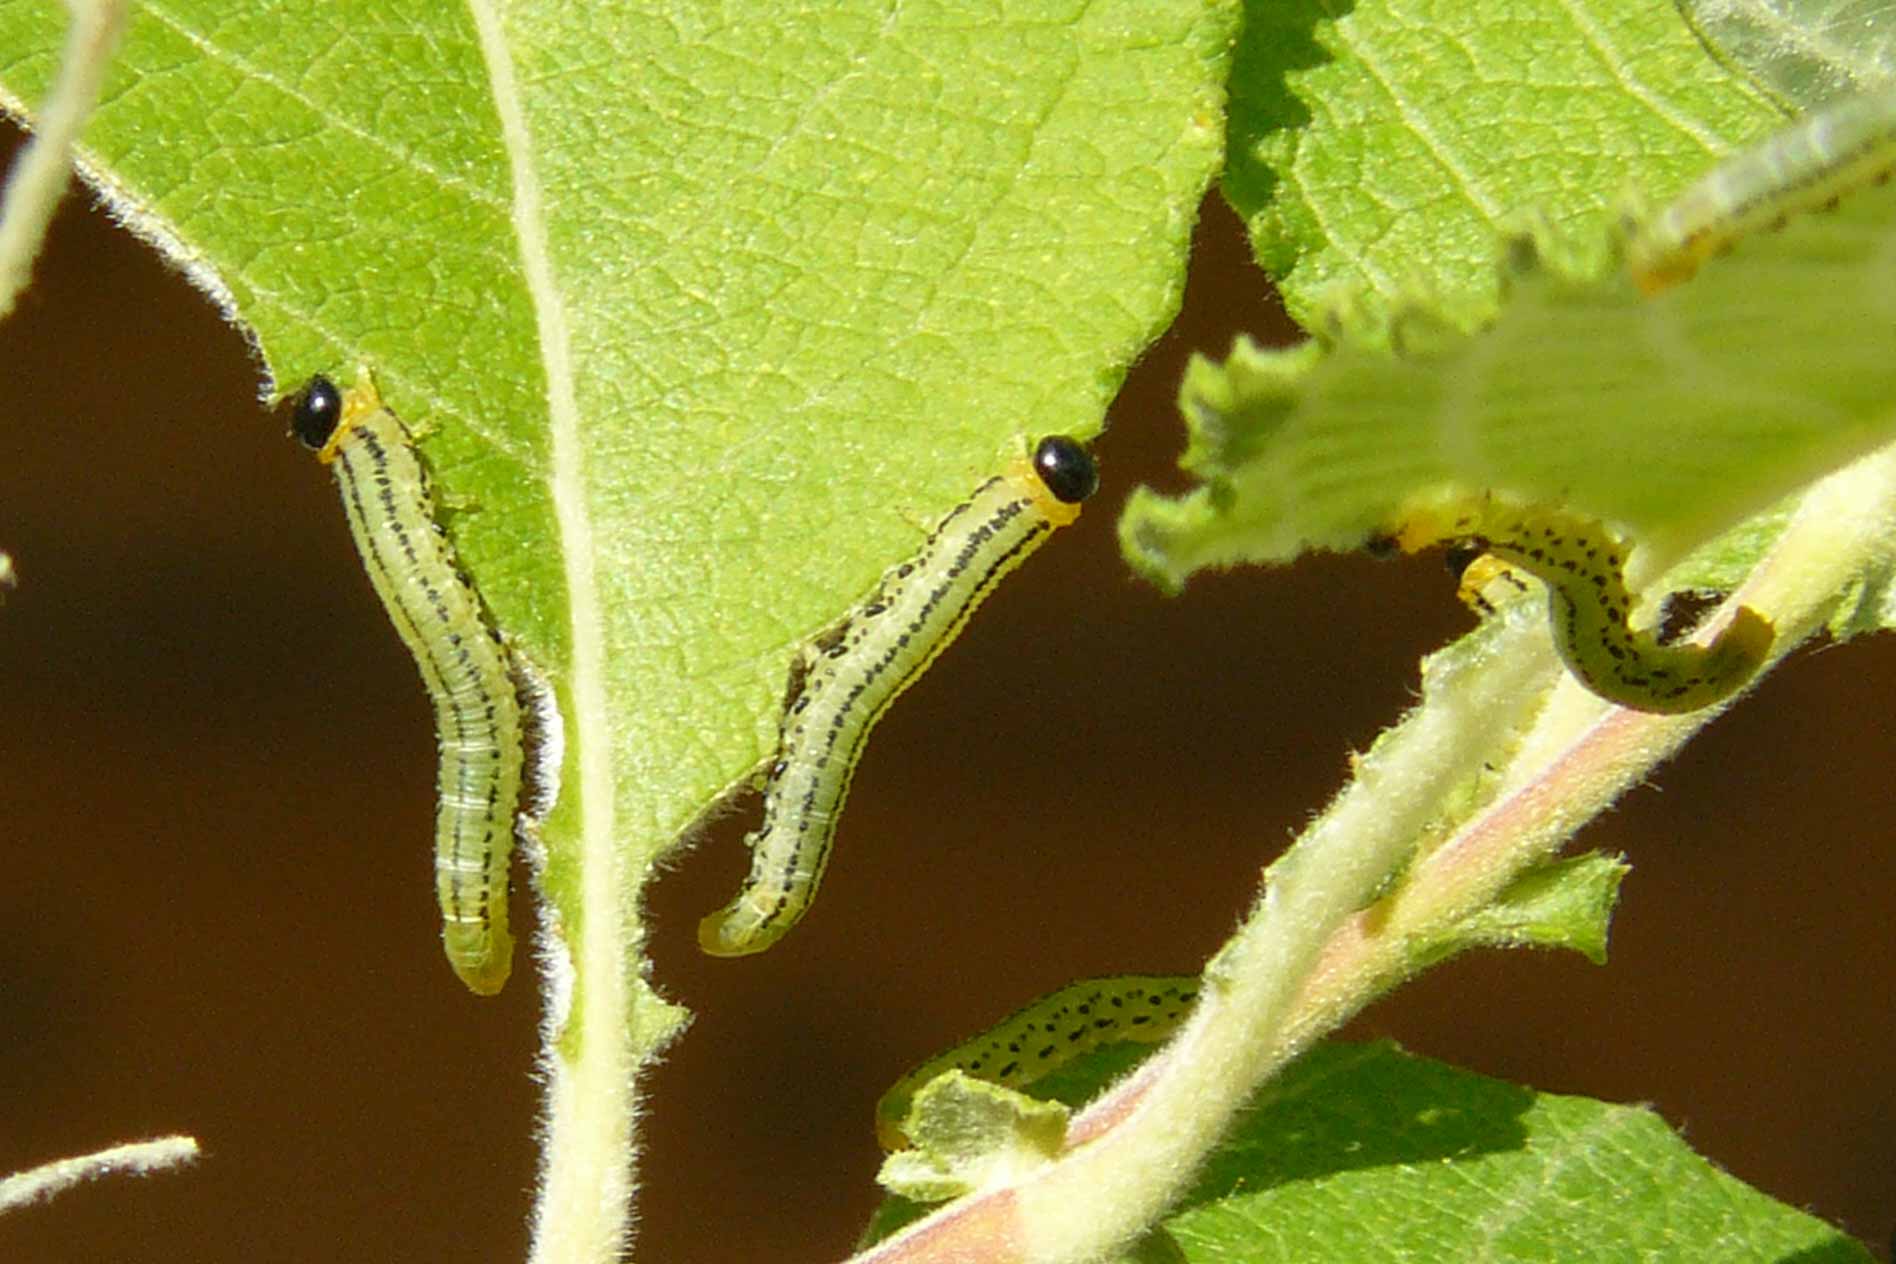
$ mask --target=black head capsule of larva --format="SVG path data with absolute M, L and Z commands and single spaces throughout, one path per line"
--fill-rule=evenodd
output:
M 295 399 L 291 419 L 291 432 L 303 445 L 312 450 L 321 450 L 335 430 L 342 413 L 342 398 L 339 389 L 326 377 L 318 375 L 311 379 Z
M 1098 488 L 1098 471 L 1092 457 L 1078 442 L 1067 436 L 1053 435 L 1041 439 L 1034 450 L 1032 461 L 1035 472 L 1052 496 L 1063 504 L 1078 504 L 1092 495 Z

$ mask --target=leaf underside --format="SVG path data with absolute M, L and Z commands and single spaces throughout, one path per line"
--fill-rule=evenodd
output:
M 584 921 L 583 846 L 610 846 L 633 874 L 768 750 L 790 653 L 918 545 L 923 529 L 1033 435 L 1093 435 L 1126 367 L 1175 311 L 1196 205 L 1221 153 L 1224 66 L 1237 18 L 1233 5 L 1134 1 L 1012 4 L 975 22 L 951 6 L 771 5 L 720 15 L 699 5 L 509 8 L 343 3 L 248 10 L 188 0 L 137 9 L 83 149 L 83 165 L 126 221 L 169 253 L 247 328 L 279 390 L 366 361 L 391 406 L 419 431 L 460 557 L 502 625 L 556 681 L 569 726 L 564 799 L 550 826 L 546 888 L 570 934 Z M 0 1 L 0 99 L 21 111 L 45 93 L 63 29 L 57 5 Z M 612 796 L 610 838 L 577 839 L 587 790 Z M 484 47 L 476 17 L 499 23 Z

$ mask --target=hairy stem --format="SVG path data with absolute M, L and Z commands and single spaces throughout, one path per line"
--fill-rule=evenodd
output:
M 1562 679 L 1505 766 L 1497 790 L 1415 865 L 1396 891 L 1366 911 L 1377 890 L 1409 859 L 1446 801 L 1518 723 L 1524 700 L 1545 696 L 1546 634 L 1521 621 L 1491 640 L 1489 653 L 1443 654 L 1431 665 L 1426 701 L 1361 761 L 1355 782 L 1288 853 L 1270 868 L 1254 914 L 1207 969 L 1205 999 L 1170 1047 L 1072 1121 L 1068 1154 L 1016 1182 L 963 1199 L 857 1259 L 867 1262 L 980 1259 L 1046 1262 L 1097 1260 L 1130 1243 L 1171 1207 L 1236 1113 L 1265 1081 L 1310 1044 L 1425 963 L 1423 948 L 1490 901 L 1524 870 L 1549 858 L 1572 833 L 1670 755 L 1717 711 L 1664 716 L 1614 709 Z M 1823 628 L 1844 592 L 1896 541 L 1896 449 L 1873 454 L 1812 487 L 1779 541 L 1701 634 L 1713 637 L 1741 604 L 1763 612 L 1777 629 L 1776 658 Z

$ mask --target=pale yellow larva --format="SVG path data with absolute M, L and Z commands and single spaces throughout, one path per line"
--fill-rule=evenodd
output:
M 1761 143 L 1726 160 L 1680 194 L 1636 233 L 1628 245 L 1627 266 L 1637 286 L 1653 294 L 1692 277 L 1706 261 L 1749 234 L 1783 223 L 1790 215 L 1831 205 L 1848 192 L 1888 177 L 1896 168 L 1896 84 L 1825 105 Z
M 292 415 L 292 433 L 334 471 L 347 519 L 368 575 L 394 626 L 415 659 L 435 710 L 439 751 L 435 870 L 445 952 L 453 969 L 471 991 L 484 995 L 499 992 L 510 974 L 513 943 L 508 924 L 508 871 L 522 780 L 522 721 L 513 662 L 439 524 L 425 469 L 401 420 L 383 405 L 367 372 L 346 392 L 324 377 L 314 377 L 297 398 Z
M 1094 461 L 1079 442 L 1052 435 L 979 488 L 939 524 L 917 557 L 887 572 L 874 594 L 803 655 L 792 671 L 778 751 L 767 776 L 763 826 L 748 837 L 753 867 L 735 898 L 699 924 L 699 946 L 710 955 L 737 956 L 763 951 L 788 932 L 810 905 L 830 854 L 835 830 L 866 736 L 884 711 L 952 641 L 994 586 L 1059 527 L 1072 522 L 1098 483 Z

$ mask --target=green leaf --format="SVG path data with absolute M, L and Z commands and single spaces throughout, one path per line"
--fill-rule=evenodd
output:
M 1896 7 L 1879 0 L 1693 0 L 1680 0 L 1679 10 L 1720 60 L 1751 77 L 1788 103 L 1808 108 L 1854 92 L 1875 88 L 1896 76 Z
M 250 7 L 183 0 L 136 10 L 79 157 L 122 221 L 162 249 L 244 327 L 279 385 L 368 362 L 390 406 L 419 429 L 456 548 L 501 625 L 554 679 L 566 728 L 564 780 L 541 881 L 554 940 L 552 1036 L 576 1083 L 555 1083 L 549 1206 L 614 1208 L 635 1058 L 663 1041 L 677 1018 L 643 983 L 637 888 L 681 831 L 771 749 L 791 653 L 918 547 L 926 528 L 1035 434 L 1094 435 L 1127 366 L 1175 312 L 1196 208 L 1223 154 L 1223 83 L 1238 16 L 1235 3 L 1198 0 L 1015 0 L 1006 4 L 502 5 L 346 1 Z M 46 0 L 0 0 L 0 103 L 19 113 L 46 90 L 64 17 Z M 611 1254 L 617 1227 L 590 1228 L 593 1253 Z M 593 1130 L 568 1154 L 561 1120 Z
M 1622 859 L 1590 853 L 1541 865 L 1518 878 L 1491 903 L 1464 920 L 1424 954 L 1437 959 L 1476 946 L 1561 948 L 1578 952 L 1597 965 L 1606 963 L 1608 931 L 1620 884 L 1631 868 Z
M 769 741 L 789 648 L 829 620 L 1025 434 L 1094 431 L 1125 366 L 1170 318 L 1199 193 L 1219 155 L 1219 81 L 1233 14 L 1217 5 L 1040 3 L 978 21 L 951 8 L 753 6 L 735 23 L 691 7 L 600 12 L 526 8 L 496 36 L 513 78 L 501 83 L 466 12 L 434 5 L 330 4 L 234 15 L 208 2 L 139 9 L 85 147 L 89 173 L 229 303 L 282 383 L 368 359 L 396 411 L 429 430 L 424 447 L 445 496 L 470 506 L 451 523 L 457 548 L 505 627 L 555 670 L 570 705 L 576 637 L 590 641 L 611 723 L 571 759 L 611 758 L 623 839 L 648 855 L 758 758 Z M 56 5 L 0 2 L 0 81 L 13 108 L 43 91 L 61 31 Z M 567 902 L 577 858 L 558 845 L 548 883 Z M 567 589 L 576 576 L 595 586 L 577 610 Z
M 1156 1230 L 1142 1238 L 1130 1249 L 1111 1264 L 1186 1264 L 1187 1258 L 1182 1249 L 1169 1233 L 1161 1229 Z
M 1713 66 L 1671 6 L 1603 0 L 1518 0 L 1430 7 L 1425 17 L 1402 5 L 1251 2 L 1233 74 L 1231 140 L 1225 192 L 1248 225 L 1259 262 L 1277 281 L 1293 317 L 1316 328 L 1347 298 L 1372 318 L 1423 296 L 1460 328 L 1484 321 L 1499 300 L 1493 263 L 1507 234 L 1544 221 L 1576 235 L 1607 221 L 1628 191 L 1667 198 L 1718 156 L 1777 125 L 1782 116 L 1741 78 Z
M 1884 187 L 1854 196 L 1833 214 L 1806 217 L 1749 242 L 1658 299 L 1642 299 L 1616 268 L 1549 258 L 1520 244 L 1508 271 L 1507 301 L 1492 326 L 1474 335 L 1441 334 L 1427 312 L 1395 321 L 1403 354 L 1343 342 L 1272 353 L 1241 342 L 1224 363 L 1194 362 L 1180 396 L 1193 438 L 1184 462 L 1206 485 L 1178 500 L 1138 491 L 1120 524 L 1127 556 L 1148 576 L 1172 588 L 1200 567 L 1287 560 L 1310 548 L 1351 549 L 1392 524 L 1413 497 L 1438 490 L 1497 491 L 1615 523 L 1667 561 L 1842 463 L 1896 437 L 1896 359 L 1888 355 L 1890 322 L 1868 315 L 1884 310 L 1896 231 L 1896 194 Z
M 1282 1260 L 1571 1260 L 1764 1261 L 1791 1258 L 1855 1263 L 1871 1258 L 1860 1244 L 1812 1217 L 1751 1189 L 1696 1154 L 1651 1110 L 1528 1090 L 1411 1055 L 1386 1043 L 1320 1045 L 1275 1081 L 1214 1153 L 1186 1202 L 1162 1226 L 1195 1264 L 1260 1264 Z M 1034 1088 L 1076 1103 L 1096 1094 L 1148 1051 L 1117 1045 L 1069 1064 Z M 878 1212 L 866 1242 L 880 1240 L 919 1213 L 913 1204 L 891 1198 Z
M 1652 1111 L 1518 1088 L 1380 1045 L 1325 1045 L 1292 1069 L 1215 1155 L 1189 1203 L 1166 1224 L 1193 1264 L 1245 1264 L 1312 1259 L 1572 1261 L 1663 1260 L 1716 1262 L 1784 1260 L 1868 1261 L 1865 1247 L 1819 1221 L 1752 1190 L 1692 1152 Z

